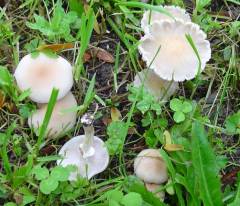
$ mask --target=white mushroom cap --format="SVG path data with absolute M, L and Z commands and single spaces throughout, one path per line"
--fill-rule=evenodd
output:
M 73 138 L 64 144 L 59 153 L 63 158 L 63 160 L 58 160 L 56 164 L 64 166 L 73 165 L 77 167 L 77 171 L 71 173 L 69 177 L 69 181 L 76 180 L 77 180 L 77 176 L 85 177 L 89 179 L 95 175 L 105 170 L 109 162 L 109 155 L 103 141 L 99 138 L 95 136 L 94 135 L 92 147 L 94 148 L 95 152 L 95 154 L 89 157 L 85 158 L 83 158 L 83 154 L 81 150 L 80 149 L 80 145 L 84 143 L 85 135 L 81 135 Z
M 144 85 L 145 90 L 157 98 L 157 100 L 167 101 L 169 97 L 173 95 L 176 91 L 178 88 L 178 84 L 177 82 L 169 81 L 164 80 L 157 75 L 156 75 L 154 71 L 150 69 L 146 69 L 142 71 L 137 73 L 134 79 L 133 85 L 136 87 L 138 87 L 142 86 L 143 83 Z
M 38 103 L 47 103 L 50 98 L 53 87 L 59 89 L 58 99 L 63 98 L 70 90 L 73 84 L 73 71 L 71 64 L 67 60 L 62 57 L 58 56 L 57 58 L 51 58 L 44 54 L 45 53 L 41 53 L 34 59 L 31 54 L 29 54 L 23 57 L 16 68 L 14 76 L 16 77 L 17 84 L 21 91 L 28 90 L 26 89 L 31 89 L 30 98 L 34 101 Z
M 201 62 L 201 71 L 205 68 L 206 62 L 210 60 L 211 54 L 210 42 L 206 39 L 206 35 L 199 27 L 199 26 L 191 22 L 185 23 L 182 21 L 169 21 L 165 20 L 167 21 L 154 22 L 150 29 L 150 33 L 145 35 L 141 40 L 141 44 L 139 46 L 139 50 L 142 55 L 143 60 L 146 61 L 147 66 L 154 70 L 157 75 L 166 80 L 181 81 L 193 79 L 197 75 L 198 71 L 199 63 L 197 56 L 194 51 L 192 47 L 186 38 L 186 36 L 188 33 L 191 37 L 199 54 Z
M 165 6 L 163 7 L 170 15 L 171 13 L 172 17 L 160 12 L 147 10 L 144 12 L 143 17 L 141 21 L 141 28 L 145 31 L 143 32 L 147 33 L 149 32 L 149 28 L 152 24 L 153 23 L 157 21 L 163 21 L 168 20 L 172 21 L 177 20 L 181 20 L 185 22 L 191 22 L 191 19 L 189 14 L 183 9 L 177 6 Z M 173 17 L 175 18 L 172 18 Z
M 165 197 L 165 193 L 166 192 L 162 191 L 157 192 L 160 186 L 161 185 L 156 184 L 148 183 L 145 184 L 147 190 L 150 192 L 154 193 L 157 197 L 163 201 Z
M 166 165 L 159 152 L 159 150 L 155 149 L 146 149 L 142 151 L 141 151 L 135 159 L 134 162 L 134 171 L 137 177 L 138 177 L 146 183 L 149 183 L 160 184 L 167 181 L 168 177 Z
M 65 131 L 67 131 L 72 128 L 75 125 L 76 121 L 76 114 L 77 112 L 73 110 L 71 110 L 72 109 L 77 106 L 77 103 L 75 98 L 72 93 L 68 93 L 65 97 L 58 101 L 56 103 L 53 110 L 51 118 L 49 122 L 47 132 L 47 136 L 51 137 L 59 135 Z M 47 108 L 47 104 L 42 104 L 39 109 L 37 109 L 35 113 L 30 117 L 28 119 L 28 123 L 29 127 L 33 127 L 35 131 L 42 125 Z M 72 111 L 66 111 L 70 110 Z

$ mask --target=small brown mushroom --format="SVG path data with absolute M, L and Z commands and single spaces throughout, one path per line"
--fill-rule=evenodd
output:
M 155 192 L 160 185 L 168 180 L 168 175 L 166 165 L 159 152 L 159 150 L 155 149 L 146 149 L 142 151 L 141 151 L 135 159 L 134 162 L 134 171 L 137 177 L 144 181 L 146 188 L 151 192 Z M 165 198 L 164 197 L 164 193 L 160 192 L 155 194 L 161 199 Z

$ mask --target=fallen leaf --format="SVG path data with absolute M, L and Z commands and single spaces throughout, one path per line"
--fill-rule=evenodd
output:
M 0 90 L 0 109 L 4 107 L 5 101 L 5 96 Z
M 86 63 L 84 62 L 89 62 L 90 61 L 92 57 L 90 53 L 86 52 L 85 51 L 83 58 L 83 62 Z
M 54 52 L 58 52 L 63 50 L 68 49 L 74 48 L 75 44 L 73 43 L 65 43 L 61 44 L 52 44 L 42 45 L 37 48 L 38 51 L 49 50 L 50 50 Z
M 172 143 L 171 136 L 171 135 L 166 129 L 163 134 L 165 140 L 165 144 L 171 144 Z
M 164 149 L 168 151 L 176 151 L 183 150 L 184 148 L 182 145 L 178 144 L 172 144 L 171 134 L 166 130 L 166 132 L 165 130 L 163 134 L 164 136 L 165 142 Z
M 9 112 L 14 113 L 18 113 L 18 110 L 15 104 L 10 102 L 11 103 L 5 103 L 4 106 L 5 107 L 7 108 Z
M 136 128 L 133 127 L 128 129 L 128 134 L 130 135 L 137 134 L 137 132 Z
M 40 150 L 40 153 L 43 155 L 50 155 L 54 152 L 56 151 L 56 147 L 53 146 L 53 145 L 49 145 L 45 147 Z
M 113 107 L 111 109 L 111 117 L 112 121 L 120 121 L 122 118 L 122 116 L 120 112 L 117 108 Z
M 184 148 L 182 145 L 178 144 L 166 144 L 164 147 L 165 150 L 170 151 L 177 151 L 185 149 Z
M 98 58 L 98 59 L 108 63 L 114 63 L 114 57 L 107 51 L 101 48 L 97 47 L 89 49 L 91 52 L 92 56 L 94 56 Z
M 108 126 L 112 121 L 109 117 L 105 116 L 102 118 L 103 125 L 104 124 L 106 126 Z

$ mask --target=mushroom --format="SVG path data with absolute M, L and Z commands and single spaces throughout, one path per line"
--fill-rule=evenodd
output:
M 155 149 L 145 149 L 140 152 L 137 156 L 134 161 L 134 171 L 137 177 L 144 181 L 146 188 L 151 192 L 156 191 L 156 190 L 160 185 L 168 180 L 168 175 L 166 165 L 159 152 L 159 150 Z M 158 193 L 155 194 L 159 197 L 164 197 L 164 193 L 163 195 L 160 191 L 158 195 Z
M 183 9 L 177 6 L 165 6 L 163 7 L 170 15 L 171 13 L 172 17 L 160 12 L 155 11 L 147 10 L 144 12 L 143 17 L 141 21 L 141 27 L 145 33 L 147 33 L 149 32 L 149 28 L 152 24 L 153 23 L 157 21 L 163 21 L 168 20 L 173 21 L 178 19 L 183 21 L 186 22 L 191 22 L 191 19 L 189 14 Z
M 93 119 L 93 115 L 89 114 L 85 114 L 81 119 L 83 125 L 84 131 L 84 135 L 77 136 L 71 139 L 63 145 L 58 154 L 64 158 L 56 163 L 63 166 L 73 165 L 77 167 L 77 171 L 70 173 L 69 180 L 72 181 L 77 180 L 78 176 L 84 177 L 90 179 L 95 175 L 105 170 L 109 162 L 109 154 L 105 146 L 103 141 L 98 137 L 94 135 Z
M 157 100 L 167 101 L 169 97 L 173 95 L 176 91 L 178 88 L 178 84 L 177 82 L 169 81 L 164 80 L 157 75 L 156 75 L 154 71 L 149 69 L 146 69 L 142 71 L 137 73 L 134 79 L 133 85 L 135 86 L 133 87 L 141 87 L 142 85 L 143 84 L 146 91 L 155 96 Z
M 145 186 L 148 191 L 154 193 L 159 199 L 164 200 L 165 196 L 165 192 L 163 191 L 158 191 L 160 186 L 159 184 L 147 183 L 145 183 Z
M 210 60 L 211 54 L 210 42 L 206 39 L 206 34 L 200 29 L 198 25 L 190 22 L 184 22 L 179 20 L 173 21 L 169 21 L 167 20 L 165 21 L 154 22 L 150 28 L 150 32 L 141 38 L 141 43 L 138 47 L 144 61 L 146 61 L 147 66 L 154 70 L 157 75 L 163 79 L 170 81 L 170 80 L 177 81 L 181 81 L 193 79 L 197 74 L 200 68 L 200 72 L 205 69 L 206 62 Z M 190 35 L 197 50 L 201 62 L 201 66 L 199 69 L 199 61 L 197 56 L 194 50 L 188 41 L 185 35 Z
M 14 74 L 18 87 L 22 91 L 29 89 L 31 90 L 30 99 L 35 102 L 40 103 L 48 103 L 53 88 L 57 88 L 59 91 L 58 99 L 63 98 L 70 90 L 73 84 L 73 71 L 71 64 L 67 60 L 62 57 L 58 56 L 58 58 L 50 57 L 43 53 L 39 53 L 38 57 L 33 57 L 31 53 L 22 58 L 17 67 Z
M 65 97 L 56 102 L 56 103 L 53 110 L 47 130 L 47 136 L 49 137 L 53 137 L 58 136 L 65 131 L 72 129 L 76 122 L 76 114 L 77 112 L 73 110 L 73 107 L 77 107 L 77 103 L 75 98 L 72 93 L 68 93 Z M 42 125 L 46 111 L 47 111 L 47 104 L 40 104 L 39 106 L 40 108 L 36 110 L 34 114 L 28 118 L 28 123 L 29 127 L 33 127 L 35 131 Z

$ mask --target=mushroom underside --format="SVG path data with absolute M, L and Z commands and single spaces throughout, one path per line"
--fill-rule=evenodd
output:
M 77 171 L 71 173 L 69 177 L 69 181 L 76 180 L 78 176 L 85 177 L 89 179 L 95 175 L 105 170 L 109 162 L 109 155 L 107 149 L 104 145 L 104 142 L 99 138 L 95 136 L 94 135 L 92 147 L 94 148 L 95 152 L 93 156 L 85 158 L 83 158 L 83 154 L 80 148 L 80 144 L 83 144 L 85 139 L 85 135 L 81 135 L 71 139 L 63 145 L 63 146 L 59 152 L 59 153 L 63 158 L 62 160 L 58 160 L 57 163 L 59 165 L 65 166 L 69 165 L 73 165 L 77 167 Z

